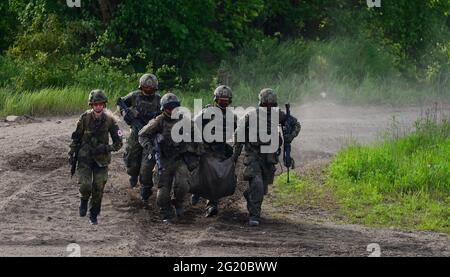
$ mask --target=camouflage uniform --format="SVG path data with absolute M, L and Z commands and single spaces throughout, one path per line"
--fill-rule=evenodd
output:
M 260 220 L 261 212 L 261 207 L 265 193 L 266 195 L 269 187 L 267 186 L 273 183 L 276 169 L 275 166 L 279 161 L 280 148 L 276 153 L 261 153 L 260 147 L 265 144 L 259 141 L 257 142 L 236 142 L 234 148 L 234 156 L 236 161 L 240 154 L 245 144 L 244 170 L 243 174 L 244 180 L 249 181 L 249 187 L 244 193 L 247 203 L 247 207 L 250 219 L 249 223 L 252 225 L 258 225 Z M 286 134 L 288 142 L 291 142 L 298 134 L 301 128 L 300 124 L 294 117 L 291 123 L 291 134 Z M 279 113 L 279 123 L 283 126 L 287 122 L 285 113 L 280 110 Z M 245 125 L 239 124 L 237 132 L 244 126 L 248 129 L 249 115 L 247 114 L 244 119 Z M 267 112 L 267 108 L 263 107 L 257 107 L 256 111 L 258 118 L 261 112 Z M 276 95 L 274 99 L 269 99 L 276 107 Z M 267 116 L 268 126 L 270 126 L 270 115 Z M 282 140 L 280 135 L 280 145 L 281 147 Z M 264 96 L 263 92 L 268 90 L 264 90 L 260 93 Z M 263 104 L 260 98 L 260 106 Z M 275 93 L 270 90 L 273 94 Z
M 192 143 L 188 143 L 182 142 L 178 143 L 174 142 L 171 135 L 171 131 L 174 125 L 182 119 L 172 119 L 170 115 L 165 112 L 150 121 L 139 133 L 139 141 L 143 148 L 151 153 L 154 146 L 154 141 L 157 136 L 161 137 L 159 144 L 161 152 L 161 162 L 163 169 L 161 175 L 159 174 L 156 165 L 153 171 L 153 175 L 154 181 L 157 185 L 158 189 L 157 196 L 157 205 L 160 209 L 164 222 L 169 222 L 174 216 L 174 211 L 172 205 L 175 206 L 177 216 L 181 216 L 183 212 L 183 204 L 184 198 L 189 189 L 188 179 L 189 174 L 189 170 L 184 160 L 184 155 L 191 151 Z M 162 103 L 167 95 L 174 95 L 170 93 L 162 97 Z M 172 188 L 174 197 L 175 198 L 171 199 Z
M 76 152 L 78 148 L 78 171 L 81 199 L 82 203 L 87 203 L 90 198 L 89 208 L 91 216 L 95 218 L 100 213 L 103 190 L 108 178 L 108 166 L 111 161 L 111 151 L 118 151 L 122 146 L 122 132 L 119 128 L 115 120 L 111 115 L 104 111 L 99 118 L 95 118 L 93 110 L 89 110 L 82 114 L 77 124 L 76 130 L 72 135 L 72 141 L 69 154 Z M 109 135 L 112 138 L 113 144 L 109 146 Z
M 146 153 L 139 143 L 138 138 L 138 130 L 131 128 L 131 133 L 127 140 L 127 145 L 123 156 L 125 164 L 127 168 L 127 173 L 130 177 L 130 183 L 133 188 L 137 183 L 138 178 L 141 185 L 141 198 L 145 201 L 149 198 L 152 192 L 153 183 L 152 178 L 152 170 L 155 164 L 154 160 L 147 159 L 149 153 Z M 137 119 L 144 125 L 145 125 L 160 113 L 160 102 L 161 96 L 157 93 L 146 94 L 141 89 L 130 93 L 126 96 L 121 98 L 129 108 L 130 107 L 135 114 Z
M 221 110 L 223 117 L 223 123 L 222 132 L 223 136 L 222 141 L 206 142 L 205 140 L 203 143 L 203 150 L 206 155 L 210 155 L 222 160 L 224 160 L 232 156 L 232 147 L 225 142 L 233 137 L 227 137 L 227 112 L 231 112 L 233 111 L 227 111 L 226 107 L 222 107 L 219 105 L 217 100 L 222 97 L 229 99 L 229 103 L 231 103 L 232 97 L 232 93 L 230 88 L 226 86 L 220 86 L 216 88 L 214 94 L 215 98 L 215 102 L 211 105 L 207 105 L 195 119 L 195 123 L 203 130 L 206 125 L 214 119 L 213 115 L 210 120 L 202 116 L 209 111 L 207 110 L 213 108 L 218 108 Z M 206 206 L 207 213 L 206 216 L 212 216 L 218 213 L 218 200 L 208 200 Z M 229 133 L 233 134 L 237 126 L 237 116 L 233 113 L 232 116 L 234 121 L 233 124 L 233 130 Z M 198 196 L 193 195 L 192 199 L 192 203 L 195 204 L 199 200 Z

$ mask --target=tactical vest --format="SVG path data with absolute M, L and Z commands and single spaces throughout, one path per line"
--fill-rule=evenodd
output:
M 246 155 L 257 155 L 261 159 L 266 162 L 271 163 L 278 163 L 279 159 L 278 158 L 280 154 L 280 150 L 283 142 L 282 136 L 278 128 L 278 123 L 277 126 L 277 130 L 276 132 L 278 136 L 279 141 L 277 151 L 273 153 L 261 153 L 261 146 L 266 145 L 270 145 L 270 142 L 264 142 L 260 141 L 259 132 L 261 129 L 259 125 L 259 120 L 260 110 L 259 107 L 256 111 L 256 121 L 258 125 L 257 130 L 258 130 L 257 137 L 257 142 L 251 142 L 247 141 L 245 144 L 245 149 Z M 267 131 L 270 135 L 272 122 L 269 114 L 268 113 L 267 118 L 266 133 Z M 246 137 L 248 141 L 249 135 L 248 124 L 249 120 L 246 120 Z M 284 117 L 280 109 L 279 119 L 279 123 L 283 122 Z
M 132 92 L 131 103 L 131 107 L 134 107 L 138 111 L 139 115 L 146 125 L 150 120 L 154 118 L 156 114 L 160 111 L 160 102 L 161 96 L 157 93 L 150 95 L 145 95 L 139 90 Z
M 160 145 L 162 153 L 162 158 L 173 158 L 178 156 L 186 151 L 186 143 L 182 142 L 178 143 L 173 141 L 171 134 L 171 130 L 176 123 L 180 121 L 180 119 L 172 119 L 165 114 L 161 114 L 154 120 L 157 120 L 160 127 L 160 133 L 163 137 L 163 140 Z
M 81 117 L 82 122 L 83 126 L 83 133 L 81 141 L 81 147 L 79 153 L 79 162 L 90 162 L 95 161 L 98 165 L 103 167 L 108 165 L 111 160 L 111 154 L 107 153 L 94 156 L 92 152 L 98 145 L 102 144 L 109 145 L 109 131 L 114 123 L 114 119 L 110 116 L 103 112 L 102 116 L 98 119 L 95 119 L 92 111 L 86 111 Z
M 199 116 L 202 116 L 202 128 L 204 129 L 209 122 L 214 120 L 214 115 L 212 115 L 211 119 L 203 119 L 203 115 L 209 108 L 216 107 L 221 110 L 223 116 L 222 127 L 221 125 L 222 131 L 222 141 L 217 142 L 217 141 L 212 142 L 208 142 L 204 141 L 204 145 L 206 150 L 213 152 L 217 152 L 225 155 L 226 156 L 230 156 L 231 147 L 225 142 L 229 139 L 231 139 L 237 126 L 237 117 L 233 112 L 233 130 L 230 131 L 231 137 L 227 137 L 227 132 L 226 134 L 227 128 L 227 111 L 222 109 L 214 105 L 208 104 L 204 108 Z M 214 128 L 212 132 L 214 134 L 216 130 Z

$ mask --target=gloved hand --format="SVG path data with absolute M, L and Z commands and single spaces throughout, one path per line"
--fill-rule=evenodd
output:
M 111 152 L 111 147 L 109 145 L 101 144 L 97 146 L 93 151 L 93 155 L 97 155 L 106 154 L 110 152 Z

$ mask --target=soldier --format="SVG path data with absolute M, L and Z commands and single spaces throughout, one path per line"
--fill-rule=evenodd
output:
M 214 118 L 212 115 L 211 119 L 204 118 L 204 114 L 208 112 L 209 109 L 215 108 L 219 108 L 222 113 L 223 119 L 223 126 L 222 131 L 223 137 L 221 141 L 206 142 L 204 141 L 204 151 L 208 154 L 216 157 L 222 160 L 229 158 L 232 154 L 232 147 L 225 142 L 230 138 L 226 136 L 227 134 L 227 125 L 226 118 L 233 118 L 233 130 L 229 133 L 233 134 L 237 126 L 237 116 L 230 110 L 227 111 L 227 107 L 232 103 L 232 91 L 230 87 L 223 85 L 216 87 L 214 94 L 214 103 L 207 105 L 195 119 L 196 124 L 202 125 L 202 130 Z M 206 217 L 211 217 L 218 214 L 218 200 L 212 199 L 207 201 L 206 208 Z M 199 195 L 193 194 L 191 200 L 192 205 L 196 205 L 200 199 Z M 232 113 L 232 115 L 227 117 L 227 113 Z
M 122 146 L 122 133 L 113 117 L 105 111 L 107 100 L 105 93 L 101 90 L 92 90 L 89 96 L 89 103 L 91 109 L 82 114 L 77 124 L 76 130 L 72 135 L 72 141 L 69 153 L 71 164 L 75 156 L 78 158 L 78 171 L 81 199 L 79 210 L 80 217 L 86 216 L 89 198 L 90 224 L 97 225 L 97 216 L 100 214 L 103 191 L 108 177 L 108 166 L 111 160 L 111 152 L 119 150 Z M 109 135 L 112 137 L 113 144 L 109 146 Z
M 127 168 L 127 172 L 130 177 L 129 179 L 130 185 L 133 188 L 138 184 L 138 178 L 141 185 L 141 198 L 145 206 L 148 204 L 148 200 L 152 193 L 153 182 L 152 179 L 152 170 L 156 161 L 147 159 L 148 153 L 143 153 L 143 149 L 138 141 L 138 131 L 152 119 L 160 114 L 160 102 L 161 96 L 156 92 L 158 88 L 158 81 L 156 76 L 152 74 L 144 74 L 139 81 L 139 90 L 132 92 L 126 96 L 119 99 L 118 102 L 120 108 L 120 100 L 128 107 L 131 114 L 126 114 L 122 106 L 120 111 L 124 116 L 126 123 L 132 127 L 130 135 L 127 140 L 127 144 L 124 155 L 124 161 Z M 140 126 L 133 126 L 133 120 L 138 122 Z
M 249 142 L 247 138 L 245 143 L 237 142 L 235 143 L 233 156 L 236 162 L 241 152 L 244 144 L 245 144 L 244 175 L 244 180 L 249 181 L 249 187 L 244 193 L 247 203 L 247 207 L 249 214 L 249 226 L 258 226 L 260 222 L 261 207 L 264 196 L 268 190 L 268 185 L 273 183 L 275 171 L 275 166 L 278 162 L 280 149 L 274 153 L 261 153 L 261 146 L 265 144 L 259 141 L 255 142 Z M 267 113 L 268 126 L 271 124 L 270 112 L 272 107 L 277 107 L 277 97 L 275 93 L 272 89 L 263 89 L 259 95 L 259 106 L 255 111 L 258 118 L 263 111 Z M 300 123 L 293 117 L 288 121 L 286 114 L 280 110 L 279 115 L 279 123 L 283 126 L 288 123 L 291 131 L 291 134 L 283 134 L 289 144 L 298 134 L 301 128 Z M 249 114 L 244 117 L 245 125 L 239 124 L 236 134 L 240 131 L 240 128 L 248 128 Z M 259 127 L 257 136 L 259 139 Z M 281 147 L 281 138 L 280 145 Z
M 188 183 L 189 171 L 186 157 L 192 146 L 191 142 L 174 142 L 171 133 L 173 126 L 182 119 L 171 119 L 172 111 L 181 105 L 176 95 L 172 93 L 167 93 L 161 99 L 161 108 L 163 113 L 150 121 L 139 133 L 139 141 L 144 149 L 145 149 L 154 156 L 158 155 L 157 162 L 161 167 L 155 166 L 153 173 L 154 180 L 158 187 L 157 198 L 157 205 L 161 211 L 163 222 L 167 224 L 172 222 L 174 215 L 173 205 L 175 208 L 175 215 L 180 218 L 184 212 L 183 203 L 185 195 L 189 189 Z M 174 198 L 171 201 L 171 193 L 173 189 Z

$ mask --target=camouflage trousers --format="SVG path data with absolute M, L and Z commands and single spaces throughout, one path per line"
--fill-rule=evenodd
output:
M 90 213 L 95 214 L 99 214 L 101 210 L 101 205 L 103 194 L 104 188 L 108 178 L 108 167 L 100 167 L 94 162 L 79 162 L 77 171 L 78 173 L 79 180 L 78 182 L 80 186 L 79 190 L 81 199 L 89 202 L 89 209 Z
M 185 196 L 189 190 L 189 183 L 190 173 L 184 161 L 178 157 L 179 158 L 165 159 L 161 159 L 163 170 L 160 176 L 156 166 L 153 173 L 154 183 L 158 186 L 157 199 L 157 205 L 160 209 L 163 219 L 169 219 L 174 217 L 173 205 L 177 209 L 182 209 Z
M 250 219 L 260 219 L 261 215 L 261 208 L 264 197 L 268 190 L 268 186 L 273 183 L 276 169 L 274 163 L 268 162 L 261 159 L 255 155 L 247 156 L 244 161 L 244 180 L 248 181 L 249 185 L 248 189 L 244 192 L 244 196 L 247 202 L 247 207 Z
M 155 164 L 154 160 L 148 160 L 148 155 L 147 151 L 144 151 L 138 141 L 138 136 L 135 131 L 132 131 L 128 139 L 127 140 L 127 144 L 124 155 L 124 160 L 127 170 L 127 174 L 130 176 L 139 176 L 139 181 L 143 187 L 145 187 L 151 190 L 153 186 L 152 175 L 152 171 Z

